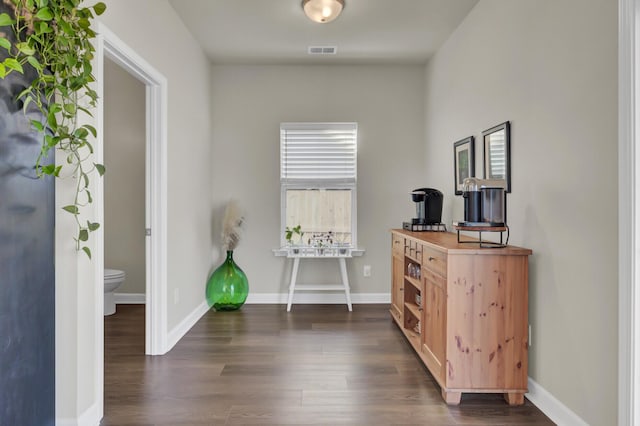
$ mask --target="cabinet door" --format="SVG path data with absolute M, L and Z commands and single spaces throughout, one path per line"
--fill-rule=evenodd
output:
M 392 265 L 392 305 L 391 309 L 392 313 L 396 319 L 401 325 L 403 320 L 404 294 L 404 261 L 403 257 L 393 256 Z
M 440 383 L 444 383 L 445 363 L 446 305 L 446 296 L 444 288 L 444 279 L 434 274 L 427 273 L 424 280 L 425 284 L 423 299 L 424 306 L 423 310 L 424 314 L 423 328 L 423 344 L 422 351 L 425 356 L 427 367 Z

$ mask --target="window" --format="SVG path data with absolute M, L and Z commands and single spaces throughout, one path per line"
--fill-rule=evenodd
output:
M 299 226 L 303 235 L 293 234 L 290 242 L 303 246 L 320 247 L 357 247 L 356 230 L 357 128 L 357 123 L 281 123 L 280 130 L 281 230 L 281 243 L 283 247 L 288 243 L 285 237 L 287 228 L 291 229 Z

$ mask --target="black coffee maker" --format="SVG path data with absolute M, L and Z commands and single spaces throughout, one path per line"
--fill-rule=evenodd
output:
M 412 224 L 417 225 L 433 225 L 440 224 L 441 220 L 443 203 L 443 195 L 439 190 L 431 188 L 420 188 L 411 192 L 412 199 L 416 204 L 416 217 L 412 219 Z

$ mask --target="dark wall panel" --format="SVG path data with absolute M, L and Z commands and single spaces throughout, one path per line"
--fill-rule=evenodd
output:
M 55 425 L 55 315 L 54 238 L 54 184 L 51 178 L 37 179 L 33 167 L 39 148 L 39 135 L 31 131 L 28 119 L 39 117 L 35 111 L 25 115 L 14 97 L 33 79 L 31 75 L 15 74 L 4 80 L 0 80 L 0 425 Z M 6 5 L 1 4 L 0 12 L 6 11 Z

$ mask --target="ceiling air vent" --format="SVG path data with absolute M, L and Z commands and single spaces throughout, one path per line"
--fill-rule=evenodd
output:
M 309 46 L 308 49 L 308 54 L 311 55 L 335 55 L 337 51 L 337 47 L 335 46 Z

